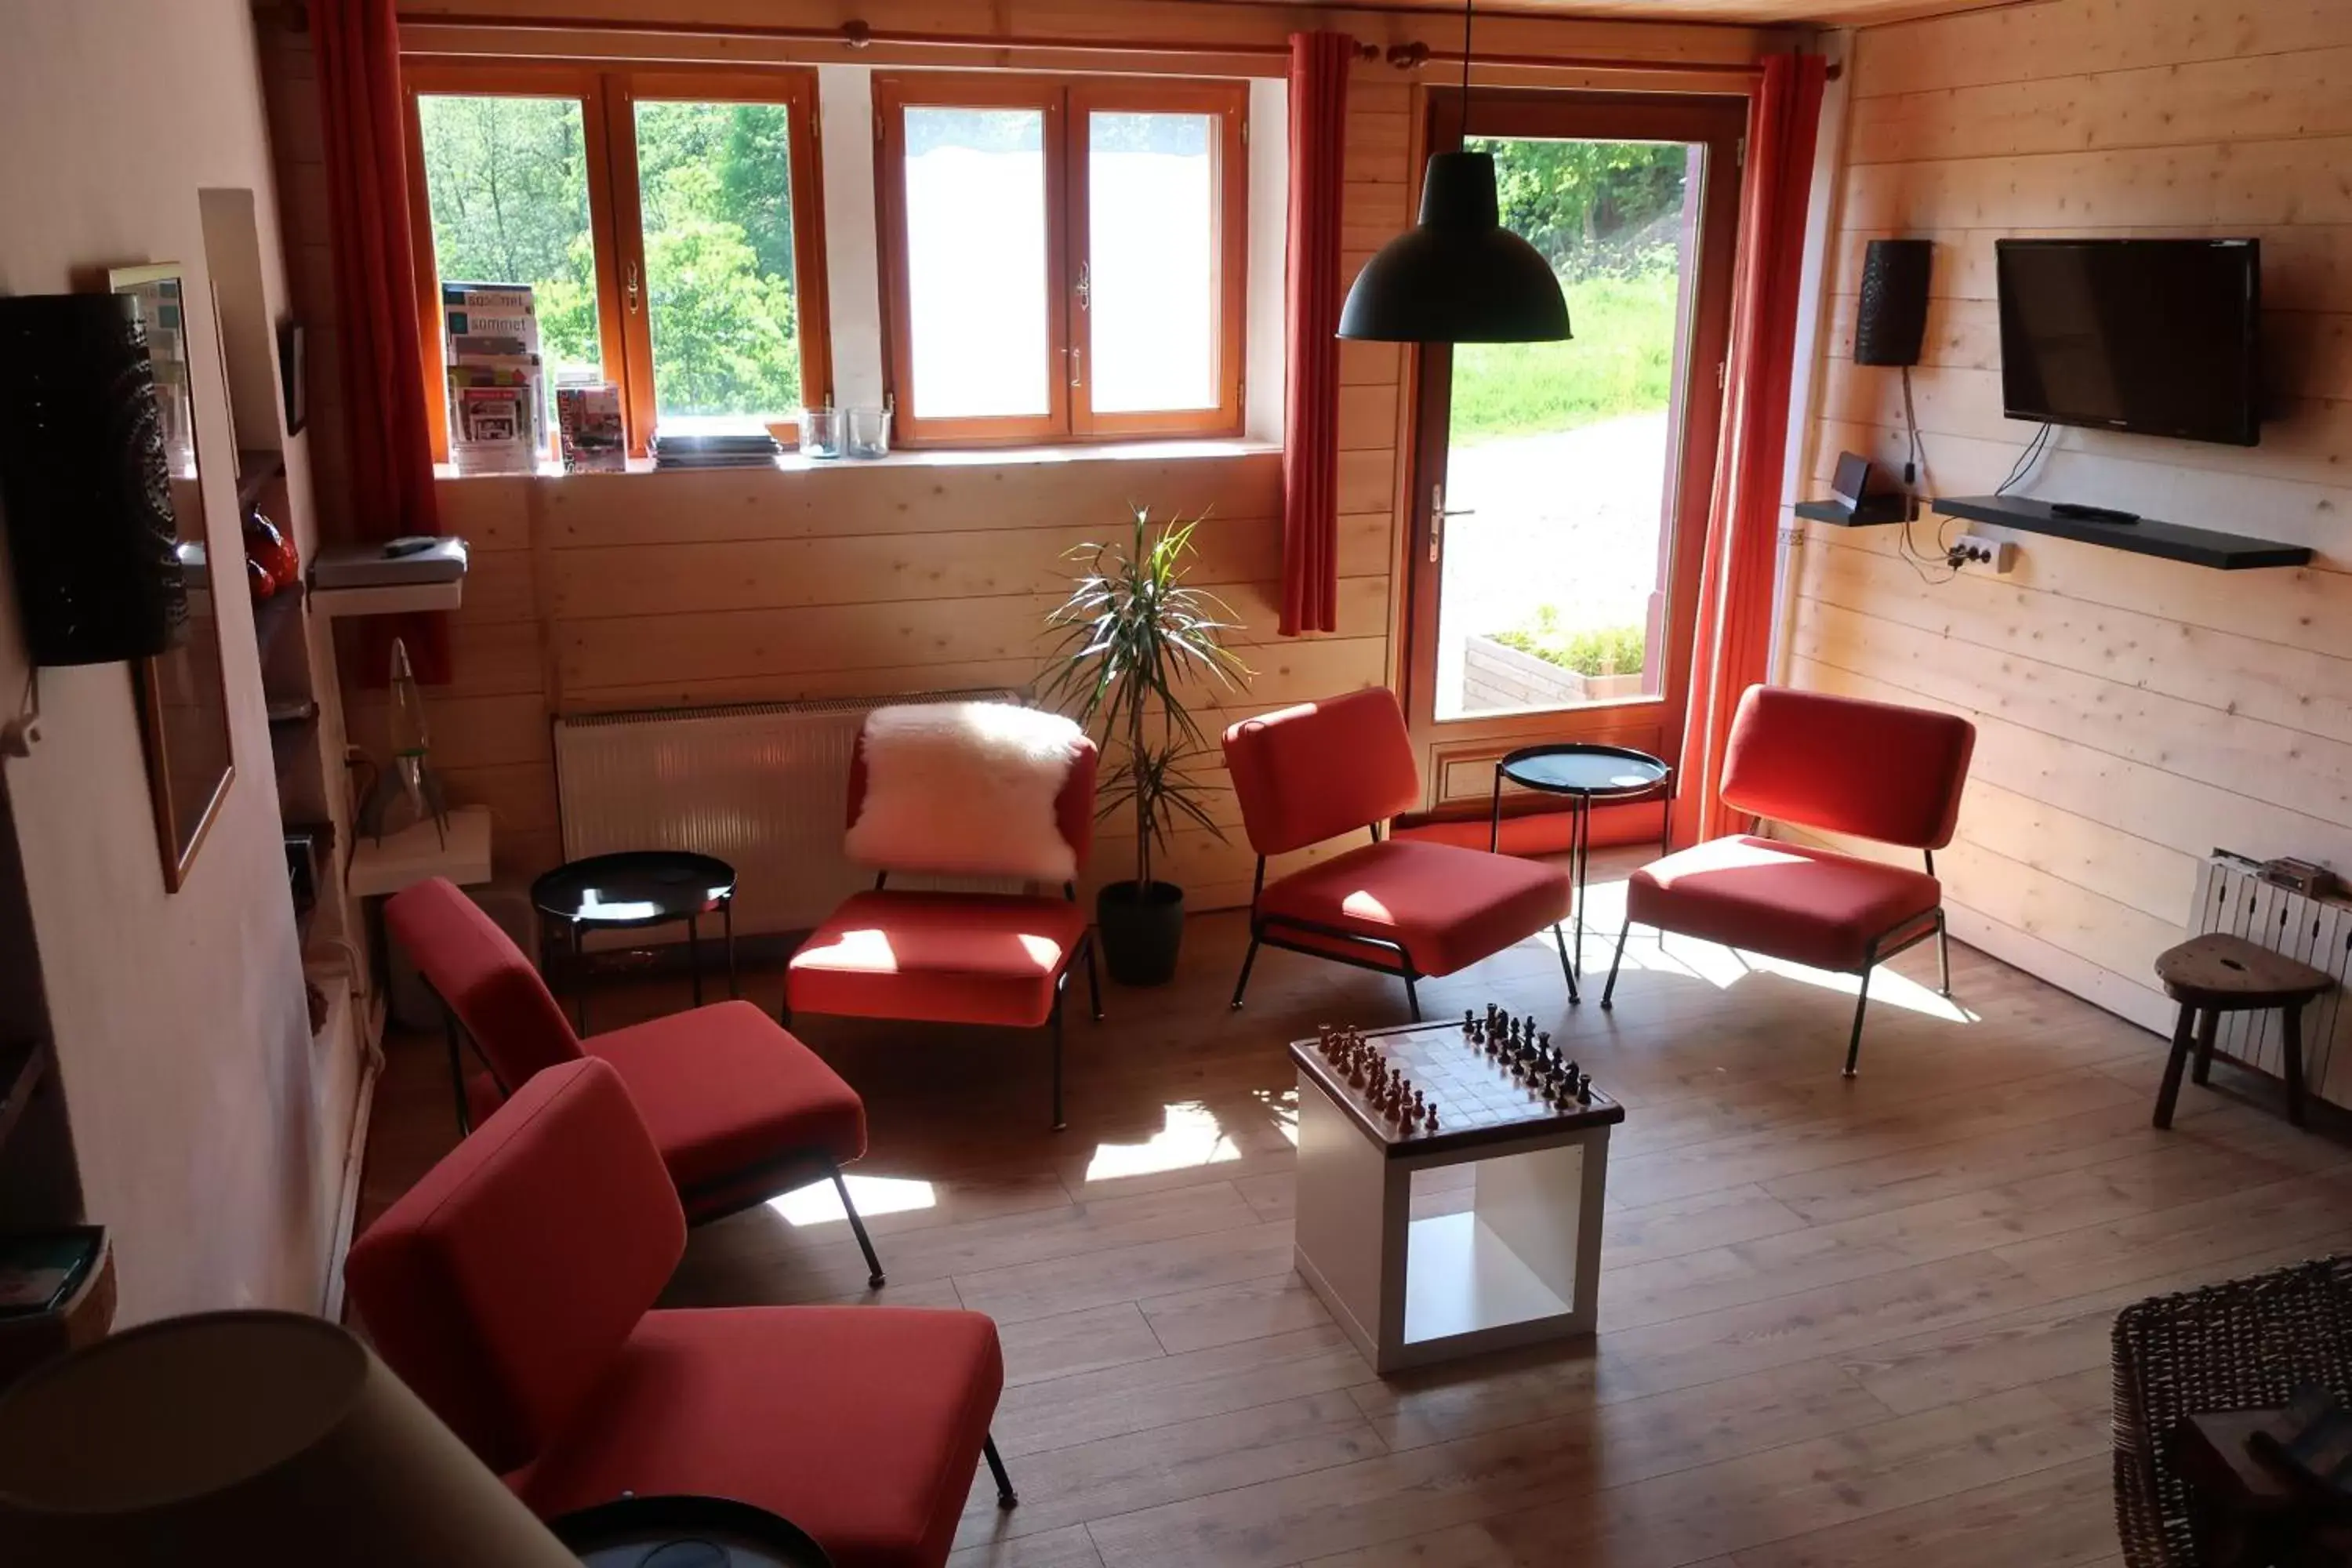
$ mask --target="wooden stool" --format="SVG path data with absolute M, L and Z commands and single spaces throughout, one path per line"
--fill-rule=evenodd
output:
M 2297 1127 L 2305 1126 L 2304 1068 L 2300 1035 L 2301 1014 L 2305 1004 L 2333 987 L 2334 980 L 2319 970 L 2229 933 L 2208 933 L 2171 948 L 2158 958 L 2155 967 L 2167 995 L 2182 1005 L 2152 1119 L 2155 1128 L 2169 1128 L 2193 1037 L 2196 1052 L 2194 1082 L 2207 1084 L 2221 1015 L 2280 1008 L 2283 1018 L 2283 1066 L 2289 1122 Z

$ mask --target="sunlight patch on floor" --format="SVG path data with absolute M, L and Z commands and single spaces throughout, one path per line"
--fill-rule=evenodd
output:
M 937 1199 L 933 1184 L 926 1181 L 845 1173 L 845 1179 L 861 1217 L 870 1219 L 885 1215 L 927 1209 L 936 1206 Z M 842 1222 L 847 1217 L 833 1183 L 827 1179 L 768 1200 L 766 1207 L 795 1226 Z
M 1260 1089 L 1252 1092 L 1267 1114 L 1269 1123 L 1295 1149 L 1298 1143 L 1298 1098 L 1297 1089 L 1279 1090 Z
M 1677 935 L 1664 949 L 1654 940 L 1634 939 L 1627 944 L 1622 969 L 1678 975 L 1702 981 L 1722 990 L 1755 974 L 1769 974 L 1853 997 L 1861 984 L 1856 975 L 1822 971 Z M 1870 995 L 1873 1005 L 1885 1005 L 1954 1023 L 1973 1024 L 1980 1017 L 1928 985 L 1883 965 L 1872 973 Z
M 1103 1143 L 1097 1146 L 1084 1178 L 1091 1182 L 1156 1173 L 1240 1160 L 1242 1154 L 1211 1110 L 1194 1102 L 1164 1106 L 1164 1127 L 1140 1144 Z

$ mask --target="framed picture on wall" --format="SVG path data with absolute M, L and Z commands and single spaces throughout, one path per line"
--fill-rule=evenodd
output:
M 306 329 L 301 321 L 289 320 L 278 324 L 278 349 L 286 428 L 289 436 L 301 433 L 307 423 L 307 352 Z

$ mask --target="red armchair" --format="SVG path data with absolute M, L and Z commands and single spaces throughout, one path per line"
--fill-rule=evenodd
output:
M 1093 1019 L 1102 1018 L 1089 922 L 1071 881 L 1057 895 L 889 889 L 887 883 L 893 870 L 919 875 L 940 869 L 908 864 L 878 868 L 873 889 L 849 897 L 803 943 L 788 963 L 784 1021 L 801 1012 L 1050 1031 L 1053 1130 L 1064 1131 L 1063 1000 L 1072 970 L 1083 959 Z M 1098 750 L 1081 737 L 1055 806 L 1055 822 L 1076 865 L 1083 866 L 1091 844 Z M 866 738 L 861 735 L 848 783 L 846 823 L 856 826 L 866 795 Z M 955 789 L 954 778 L 940 778 L 941 789 Z
M 1421 805 L 1422 792 L 1409 734 L 1396 696 L 1385 688 L 1373 688 L 1241 721 L 1225 731 L 1222 742 L 1250 841 L 1257 857 L 1248 950 L 1230 1005 L 1239 1009 L 1261 944 L 1313 954 L 1402 978 L 1413 1019 L 1421 1018 L 1415 981 L 1454 973 L 1549 926 L 1556 939 L 1571 1004 L 1579 992 L 1559 925 L 1571 912 L 1572 883 L 1562 868 L 1458 847 L 1381 837 L 1381 822 Z M 1367 827 L 1370 843 L 1265 884 L 1265 858 Z
M 384 1361 L 537 1514 L 551 1518 L 632 1493 L 728 1497 L 784 1516 L 813 1536 L 840 1568 L 936 1568 L 945 1561 L 978 1459 L 987 1457 L 1005 1508 L 1015 1500 L 988 1431 L 1003 1381 L 995 1325 L 974 1312 L 861 1307 L 650 1310 L 684 1250 L 685 1219 L 653 1139 L 613 1066 L 588 1058 L 540 1071 L 354 1243 L 345 1267 L 350 1295 Z
M 1861 978 L 1843 1075 L 1854 1075 L 1874 967 L 1932 935 L 1937 942 L 1941 991 L 1950 994 L 1948 943 L 1933 854 L 1953 837 L 1976 731 L 1968 721 L 1937 711 L 1761 685 L 1747 690 L 1733 721 L 1719 793 L 1723 803 L 1746 815 L 1921 850 L 1924 871 L 1823 848 L 1744 834 L 1714 839 L 1653 862 L 1629 879 L 1626 912 L 1601 1005 L 1610 1008 L 1628 931 L 1635 922 Z
M 386 902 L 385 924 L 444 1004 L 451 1073 L 458 1084 L 460 1126 L 467 1123 L 469 1099 L 487 1112 L 544 1070 L 591 1055 L 613 1065 L 645 1119 L 692 1223 L 724 1217 L 822 1175 L 833 1180 L 877 1288 L 886 1283 L 881 1265 L 850 1196 L 840 1167 L 866 1152 L 866 1121 L 862 1100 L 822 1059 L 749 1002 L 724 1001 L 581 1040 L 542 979 L 516 945 L 474 902 L 446 879 L 436 879 L 407 888 Z M 460 1026 L 489 1069 L 467 1093 Z

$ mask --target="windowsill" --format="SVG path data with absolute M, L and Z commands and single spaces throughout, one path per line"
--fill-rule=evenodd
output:
M 1277 454 L 1283 449 L 1277 441 L 1227 439 L 1180 439 L 1024 447 L 900 449 L 878 458 L 814 458 L 786 450 L 771 465 L 776 472 L 793 473 L 823 469 L 999 467 L 1110 460 L 1175 460 Z M 651 458 L 630 458 L 625 469 L 571 474 L 554 461 L 542 462 L 533 473 L 459 475 L 452 464 L 436 464 L 436 480 L 600 478 L 707 472 L 757 473 L 767 464 L 734 469 L 657 468 Z

